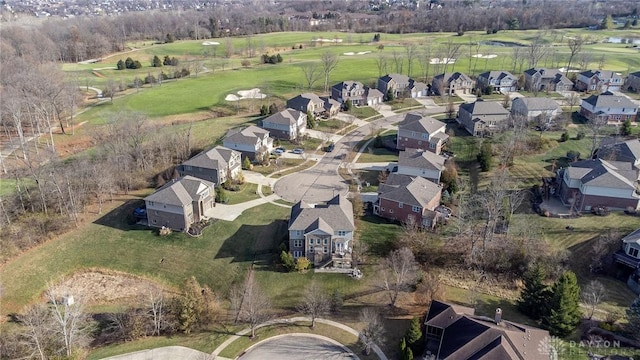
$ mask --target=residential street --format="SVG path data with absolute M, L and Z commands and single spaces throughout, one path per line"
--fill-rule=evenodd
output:
M 257 344 L 238 358 L 242 360 L 286 360 L 290 359 L 303 360 L 335 360 L 358 359 L 358 357 L 342 345 L 330 339 L 310 334 L 289 334 L 291 335 L 277 336 L 269 339 Z

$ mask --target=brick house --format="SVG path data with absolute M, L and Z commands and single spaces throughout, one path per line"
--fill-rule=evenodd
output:
M 417 81 L 405 75 L 399 74 L 387 74 L 387 75 L 380 77 L 377 82 L 377 89 L 386 97 L 390 90 L 392 91 L 395 97 L 407 97 L 414 98 L 427 96 L 427 86 L 425 83 Z
M 456 91 L 460 91 L 464 94 L 468 94 L 472 92 L 473 86 L 473 82 L 471 78 L 465 74 L 460 72 L 454 72 L 452 73 L 446 73 L 440 74 L 434 77 L 432 83 L 432 89 L 437 95 L 441 95 L 445 94 L 450 95 L 454 95 Z
M 508 119 L 510 113 L 497 102 L 485 101 L 479 100 L 473 103 L 465 103 L 460 105 L 457 120 L 471 135 L 481 137 L 490 136 L 502 130 L 504 126 L 504 122 Z
M 594 91 L 600 93 L 608 91 L 620 91 L 624 83 L 622 76 L 614 71 L 602 70 L 587 70 L 578 74 L 576 79 L 575 88 L 576 90 L 589 92 Z
M 353 233 L 355 229 L 352 204 L 344 195 L 337 195 L 325 204 L 308 204 L 303 201 L 299 202 L 292 207 L 288 226 L 289 236 L 289 248 L 294 258 L 298 258 L 304 256 L 308 258 L 314 266 L 321 267 L 331 264 L 338 268 L 351 268 Z
M 384 98 L 383 93 L 376 89 L 373 89 L 356 81 L 344 81 L 331 87 L 331 98 L 341 103 L 341 104 L 351 99 L 352 104 L 358 106 L 373 106 L 382 103 Z
M 436 154 L 440 153 L 443 146 L 447 141 L 449 137 L 445 132 L 446 128 L 446 124 L 428 116 L 424 116 L 417 113 L 407 113 L 398 125 L 398 133 L 396 143 L 397 149 L 402 150 L 409 148 L 418 148 L 427 150 Z
M 413 176 L 391 173 L 383 184 L 380 184 L 378 190 L 378 200 L 373 207 L 374 214 L 384 218 L 405 223 L 412 223 L 419 224 L 424 227 L 431 228 L 435 226 L 437 219 L 437 215 L 434 210 L 440 203 L 442 187 L 427 179 L 417 176 Z
M 589 120 L 593 120 L 614 125 L 624 122 L 625 120 L 636 121 L 638 106 L 626 97 L 622 96 L 610 95 L 610 93 L 596 95 L 591 95 L 588 99 L 583 99 L 580 108 L 580 114 Z
M 572 81 L 566 77 L 563 73 L 556 69 L 538 68 L 532 68 L 524 71 L 525 83 L 525 89 L 528 91 L 568 91 L 572 90 L 574 85 Z
M 408 148 L 404 151 L 399 151 L 398 168 L 397 173 L 402 175 L 419 176 L 427 179 L 437 184 L 440 183 L 441 174 L 444 169 L 445 158 L 432 152 L 419 149 L 412 149 Z
M 590 159 L 571 163 L 570 167 L 558 170 L 557 181 L 559 185 L 558 194 L 562 202 L 573 210 L 580 212 L 591 211 L 594 207 L 603 206 L 615 210 L 624 210 L 628 208 L 638 209 L 640 195 L 636 191 L 638 183 L 638 174 L 632 163 L 628 162 L 607 161 L 600 159 Z
M 188 231 L 192 224 L 198 222 L 204 218 L 207 211 L 214 206 L 215 200 L 215 195 L 214 184 L 208 181 L 189 176 L 185 176 L 169 182 L 144 199 L 146 207 L 148 223 L 149 226 L 158 228 L 165 227 L 178 231 Z
M 252 125 L 246 128 L 238 129 L 238 128 L 229 130 L 223 140 L 223 145 L 227 148 L 238 151 L 252 160 L 255 160 L 258 154 L 270 153 L 273 147 L 273 140 L 269 136 L 270 134 L 268 130 Z
M 288 108 L 262 120 L 262 128 L 267 129 L 272 137 L 282 139 L 293 140 L 305 134 L 307 122 L 307 114 L 298 110 Z
M 202 152 L 184 162 L 177 167 L 180 176 L 190 176 L 209 181 L 217 185 L 224 183 L 230 174 L 232 180 L 241 172 L 241 153 L 237 151 L 221 146 L 217 146 L 213 148 Z
M 518 78 L 509 72 L 507 71 L 490 71 L 479 74 L 477 78 L 476 83 L 476 87 L 484 91 L 487 87 L 491 87 L 492 92 L 505 93 L 517 91 L 518 85 Z

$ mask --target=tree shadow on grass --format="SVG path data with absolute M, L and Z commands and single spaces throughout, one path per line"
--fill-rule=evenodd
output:
M 271 260 L 271 255 L 278 252 L 278 246 L 286 234 L 286 221 L 282 220 L 277 220 L 265 225 L 250 225 L 244 224 L 231 236 L 225 240 L 215 258 L 232 258 L 232 262 L 267 261 Z
M 96 224 L 101 225 L 125 231 L 147 229 L 147 226 L 136 224 L 136 219 L 133 213 L 136 208 L 144 206 L 144 199 L 132 199 L 126 201 L 124 204 L 110 211 L 98 219 L 93 222 Z

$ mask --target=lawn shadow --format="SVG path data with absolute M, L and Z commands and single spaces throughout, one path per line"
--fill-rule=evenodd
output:
M 514 303 L 508 300 L 481 295 L 477 302 L 475 315 L 480 316 L 485 316 L 494 320 L 496 309 L 500 308 L 502 311 L 502 319 L 530 326 L 539 327 L 536 321 L 523 314 L 519 311 Z M 461 304 L 467 306 L 469 305 Z
M 375 233 L 367 234 L 362 234 L 362 239 L 367 242 L 369 248 L 368 253 L 381 257 L 386 256 L 391 251 L 397 249 L 397 243 L 396 239 L 397 235 L 395 232 L 385 228 L 374 226 L 377 225 L 385 225 L 398 224 L 373 215 L 366 215 L 361 219 L 366 224 L 365 228 L 375 227 Z
M 136 208 L 140 207 L 144 207 L 144 199 L 133 199 L 125 201 L 125 203 L 115 208 L 93 222 L 95 224 L 102 225 L 124 231 L 146 229 L 146 226 L 136 224 L 136 219 L 133 213 Z
M 270 262 L 273 255 L 278 253 L 278 246 L 286 235 L 286 221 L 282 220 L 277 220 L 265 225 L 251 225 L 243 224 L 233 235 L 226 239 L 214 259 L 227 258 L 232 258 L 232 262 L 248 262 L 257 261 L 263 264 Z

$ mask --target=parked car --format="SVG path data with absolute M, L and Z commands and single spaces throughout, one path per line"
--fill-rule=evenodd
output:
M 303 154 L 304 152 L 305 151 L 301 148 L 296 148 L 291 151 L 295 154 Z
M 330 143 L 327 147 L 326 145 L 325 151 L 328 152 L 332 152 L 334 150 L 335 146 L 335 144 L 334 143 Z
M 284 153 L 286 151 L 280 148 L 275 148 L 277 149 L 274 149 L 272 153 L 276 155 L 280 155 Z

